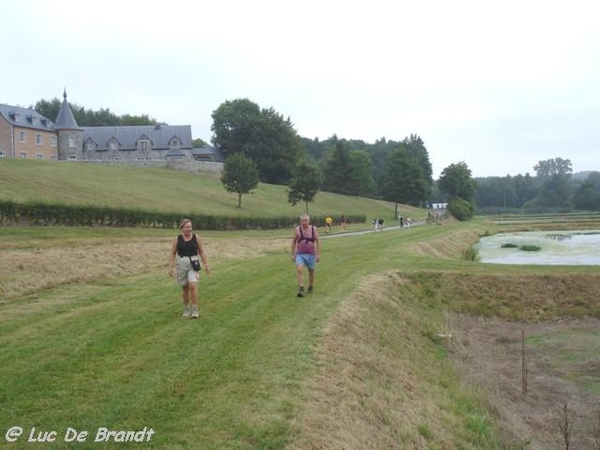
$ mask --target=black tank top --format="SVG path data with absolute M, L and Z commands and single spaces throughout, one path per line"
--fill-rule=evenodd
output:
M 198 255 L 198 245 L 195 233 L 192 235 L 192 239 L 189 241 L 185 241 L 183 235 L 179 234 L 177 240 L 177 254 L 181 257 L 185 257 Z

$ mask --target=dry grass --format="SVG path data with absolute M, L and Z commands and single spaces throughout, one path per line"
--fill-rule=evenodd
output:
M 413 243 L 408 247 L 410 252 L 420 256 L 430 256 L 438 258 L 451 259 L 459 259 L 465 248 L 478 240 L 480 236 L 478 232 L 473 230 L 462 230 L 449 234 L 446 236 L 431 240 Z
M 316 352 L 317 369 L 306 385 L 306 398 L 303 411 L 296 424 L 299 438 L 287 447 L 293 449 L 309 449 L 348 450 L 409 448 L 414 449 L 439 448 L 454 448 L 460 434 L 454 431 L 461 426 L 444 406 L 449 400 L 443 384 L 438 378 L 440 364 L 432 355 L 431 348 L 424 347 L 422 336 L 418 331 L 428 327 L 427 320 L 411 308 L 406 308 L 407 300 L 401 300 L 398 295 L 409 295 L 401 289 L 407 281 L 397 274 L 371 276 L 362 282 L 358 290 L 344 300 L 325 328 Z
M 61 285 L 85 282 L 89 283 L 163 269 L 166 277 L 171 238 L 152 239 L 142 238 L 105 240 L 95 239 L 71 240 L 66 247 L 63 242 L 51 243 L 33 240 L 26 242 L 27 248 L 22 248 L 10 243 L 3 244 L 0 248 L 0 290 L 1 304 L 8 302 L 12 299 Z M 218 270 L 221 263 L 233 259 L 241 259 L 276 250 L 287 248 L 289 241 L 282 238 L 260 239 L 228 238 L 203 238 L 211 263 L 211 269 Z

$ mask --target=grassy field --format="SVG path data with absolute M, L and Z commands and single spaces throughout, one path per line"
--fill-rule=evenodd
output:
M 119 208 L 132 208 L 144 210 L 231 216 L 272 217 L 285 216 L 296 217 L 304 211 L 304 204 L 292 207 L 287 201 L 286 187 L 260 183 L 254 193 L 242 196 L 242 209 L 237 208 L 237 194 L 226 192 L 217 173 L 193 173 L 170 169 L 165 169 L 95 165 L 67 162 L 48 162 L 2 158 L 0 162 L 0 199 L 21 202 L 35 201 L 73 205 L 92 205 Z M 322 192 L 319 192 L 309 206 L 310 215 L 323 218 L 328 212 L 336 218 L 342 215 L 365 215 L 369 219 L 382 216 L 388 222 L 394 219 L 394 203 Z M 405 217 L 421 220 L 427 216 L 424 210 L 406 206 L 401 209 Z
M 523 445 L 504 444 L 492 405 L 482 390 L 458 377 L 448 344 L 437 335 L 454 331 L 448 314 L 466 314 L 512 321 L 550 321 L 560 317 L 600 317 L 598 267 L 500 267 L 461 260 L 462 251 L 481 236 L 503 227 L 481 218 L 465 223 L 449 223 L 349 236 L 337 235 L 323 239 L 323 258 L 317 268 L 316 293 L 301 300 L 295 297 L 294 269 L 288 255 L 290 230 L 267 232 L 201 232 L 211 261 L 212 274 L 200 280 L 200 321 L 181 318 L 180 291 L 167 275 L 167 257 L 174 230 L 44 227 L 0 227 L 0 446 L 11 448 L 304 449 L 426 448 L 431 449 L 484 449 L 527 448 Z M 98 435 L 105 428 L 113 432 L 155 430 L 146 443 L 120 442 L 126 434 Z M 590 357 L 587 338 L 580 338 L 578 352 L 582 358 Z M 54 443 L 30 443 L 27 438 L 41 439 L 56 430 Z M 69 443 L 73 429 L 89 434 L 77 443 Z M 546 340 L 532 338 L 531 345 L 545 346 Z M 585 381 L 593 392 L 597 379 Z

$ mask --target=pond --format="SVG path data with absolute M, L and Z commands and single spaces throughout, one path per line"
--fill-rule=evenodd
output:
M 482 238 L 476 246 L 480 261 L 485 263 L 508 264 L 562 265 L 600 265 L 600 230 L 591 230 L 583 231 L 570 231 L 534 232 L 504 233 Z M 520 246 L 538 246 L 540 251 L 523 251 Z M 503 245 L 513 245 L 513 248 L 503 248 Z

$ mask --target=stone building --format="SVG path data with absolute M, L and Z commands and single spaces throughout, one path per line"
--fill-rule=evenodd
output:
M 223 162 L 221 152 L 212 147 L 194 148 L 190 125 L 113 126 L 101 127 L 79 127 L 67 99 L 65 90 L 62 104 L 55 123 L 33 110 L 10 105 L 0 104 L 0 157 L 46 160 L 92 161 L 98 162 L 187 160 Z

